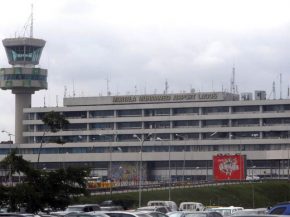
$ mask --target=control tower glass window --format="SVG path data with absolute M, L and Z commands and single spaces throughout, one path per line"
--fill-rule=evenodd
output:
M 34 63 L 39 61 L 41 53 L 42 53 L 42 47 L 28 46 L 12 46 L 10 47 L 6 47 L 7 52 L 9 60 L 10 61 L 23 61 L 30 62 Z

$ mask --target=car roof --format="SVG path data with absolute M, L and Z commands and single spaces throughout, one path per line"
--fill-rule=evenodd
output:
M 75 205 L 70 205 L 67 207 L 80 207 L 93 206 L 99 206 L 99 204 L 77 204 Z

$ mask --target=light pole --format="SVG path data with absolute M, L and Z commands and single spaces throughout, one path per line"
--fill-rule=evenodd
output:
M 142 167 L 143 155 L 142 157 L 143 149 L 143 145 L 146 139 L 150 138 L 151 136 L 151 134 L 148 134 L 145 138 L 143 135 L 142 139 L 136 134 L 134 134 L 133 137 L 137 139 L 141 142 L 140 147 L 140 154 L 139 171 L 139 207 L 141 207 L 142 203 Z
M 185 178 L 185 160 L 186 156 L 185 155 L 186 147 L 184 143 L 183 152 L 183 161 L 182 176 L 182 183 L 184 186 Z M 178 134 L 175 134 L 175 136 L 181 140 L 184 140 L 184 137 Z
M 109 184 L 111 185 L 109 185 L 110 189 L 110 198 L 112 198 L 112 144 L 110 140 L 109 145 L 109 169 L 108 174 L 110 182 Z M 108 136 L 103 134 L 98 134 L 99 136 L 103 136 L 109 138 L 109 139 L 112 138 Z M 114 134 L 113 139 L 113 143 L 115 140 L 116 134 L 115 136 Z
M 171 179 L 171 143 L 169 140 L 168 153 L 168 164 L 169 176 L 168 174 L 169 179 L 168 186 L 169 186 L 168 191 L 168 200 L 171 201 L 171 184 L 172 186 Z M 161 138 L 157 137 L 156 140 L 163 141 Z
M 5 130 L 0 131 L 3 133 L 7 133 L 8 134 L 10 143 L 9 144 L 9 154 L 11 154 L 11 141 L 13 144 L 13 141 L 11 140 L 11 136 L 15 136 L 15 135 Z M 10 164 L 9 169 L 9 185 L 12 186 L 12 169 Z

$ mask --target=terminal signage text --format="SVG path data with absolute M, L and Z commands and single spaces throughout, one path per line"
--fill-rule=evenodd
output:
M 222 99 L 218 99 L 218 93 L 195 93 L 191 94 L 185 94 L 165 95 L 153 95 L 127 96 L 117 96 L 113 97 L 113 103 L 121 103 L 148 102 L 152 102 L 181 101 L 207 101 L 216 100 L 220 100 Z

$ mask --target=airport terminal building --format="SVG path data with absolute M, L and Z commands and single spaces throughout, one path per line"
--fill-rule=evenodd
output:
M 246 156 L 247 174 L 268 178 L 289 178 L 289 161 L 290 99 L 266 99 L 265 91 L 256 91 L 253 98 L 250 93 L 241 95 L 225 92 L 200 92 L 169 94 L 137 95 L 85 97 L 64 98 L 63 107 L 42 107 L 25 108 L 23 112 L 23 137 L 25 142 L 17 145 L 23 157 L 37 164 L 38 155 L 41 168 L 48 169 L 71 166 L 87 166 L 92 168 L 93 175 L 111 178 L 117 180 L 132 181 L 138 179 L 139 165 L 142 160 L 143 176 L 148 180 L 168 180 L 170 174 L 172 180 L 213 180 L 213 165 L 212 160 L 214 155 L 241 154 Z M 66 129 L 55 133 L 46 131 L 42 119 L 46 113 L 52 111 L 58 112 L 64 115 L 70 123 Z M 52 142 L 60 138 L 66 142 L 62 145 Z M 3 157 L 5 153 L 4 146 L 2 150 Z

